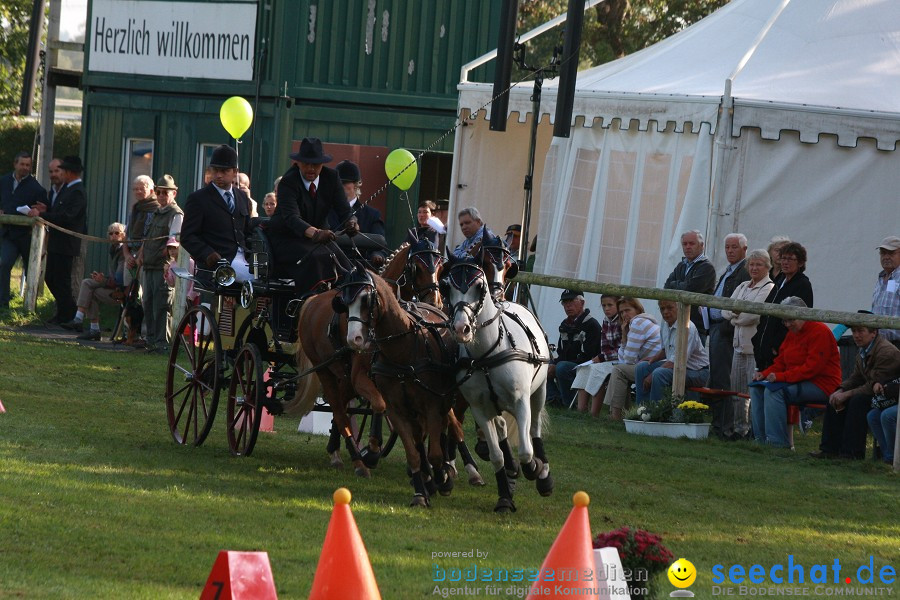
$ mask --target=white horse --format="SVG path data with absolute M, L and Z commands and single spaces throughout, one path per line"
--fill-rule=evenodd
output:
M 537 490 L 546 497 L 552 493 L 553 483 L 541 436 L 540 414 L 544 405 L 550 351 L 543 331 L 535 316 L 522 305 L 497 303 L 490 292 L 489 282 L 494 278 L 493 267 L 487 263 L 484 270 L 475 260 L 450 258 L 445 266 L 446 279 L 441 286 L 449 302 L 451 332 L 460 346 L 461 361 L 470 363 L 456 375 L 460 390 L 470 405 L 474 416 L 485 437 L 498 486 L 499 499 L 495 507 L 496 512 L 515 511 L 509 477 L 505 468 L 495 417 L 506 411 L 516 416 L 519 438 L 519 459 L 525 478 L 537 481 Z

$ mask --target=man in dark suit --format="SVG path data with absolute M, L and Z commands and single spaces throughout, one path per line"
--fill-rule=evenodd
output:
M 32 175 L 32 158 L 30 153 L 22 151 L 15 155 L 13 172 L 0 179 L 0 214 L 18 214 L 17 209 L 22 206 L 33 207 L 46 200 L 46 192 Z M 10 299 L 10 282 L 11 270 L 18 257 L 22 256 L 23 268 L 27 269 L 29 260 L 31 237 L 31 229 L 27 227 L 8 225 L 0 228 L 0 309 L 8 308 Z
M 251 228 L 249 198 L 234 184 L 238 174 L 237 153 L 231 146 L 220 145 L 213 152 L 209 163 L 212 179 L 206 186 L 190 194 L 186 201 L 181 232 L 181 244 L 192 256 L 198 268 L 214 270 L 222 259 L 228 261 L 234 269 L 237 281 L 245 281 L 251 278 L 244 250 Z
M 49 223 L 77 233 L 86 233 L 86 209 L 87 201 L 81 176 L 83 171 L 81 159 L 77 156 L 67 156 L 61 160 L 58 173 L 60 188 L 52 199 L 48 199 L 49 205 L 39 204 L 29 212 L 29 216 L 40 216 Z M 56 313 L 49 322 L 59 324 L 69 322 L 75 317 L 76 305 L 72 295 L 72 269 L 74 258 L 80 255 L 81 247 L 81 239 L 52 227 L 49 232 L 45 277 L 45 281 L 56 302 Z
M 352 215 L 356 218 L 361 233 L 377 235 L 383 238 L 385 234 L 385 227 L 380 211 L 371 206 L 362 204 L 359 200 L 362 181 L 360 169 L 357 164 L 345 159 L 335 167 L 343 186 L 346 198 L 351 208 Z M 375 248 L 365 252 L 365 258 L 376 268 L 383 266 L 386 256 L 384 249 Z M 332 209 L 328 217 L 329 226 L 333 230 L 341 230 L 343 223 L 339 222 L 336 214 Z
M 334 281 L 344 269 L 350 269 L 350 263 L 334 243 L 335 235 L 328 227 L 328 213 L 333 210 L 339 223 L 345 224 L 344 231 L 351 236 L 359 232 L 358 222 L 353 217 L 337 172 L 325 166 L 333 158 L 323 152 L 322 143 L 318 138 L 303 138 L 298 152 L 290 155 L 292 165 L 282 177 L 277 187 L 277 206 L 267 229 L 277 271 L 294 279 L 298 293 L 303 294 Z

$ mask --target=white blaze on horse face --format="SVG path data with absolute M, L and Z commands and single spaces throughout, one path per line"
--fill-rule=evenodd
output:
M 473 286 L 463 295 L 459 290 L 452 288 L 449 297 L 451 306 L 459 306 L 460 308 L 453 313 L 452 332 L 457 343 L 468 344 L 474 340 L 475 326 L 474 320 L 478 317 L 473 313 L 474 307 L 478 304 L 480 288 Z
M 363 314 L 362 299 L 365 294 L 358 294 L 356 298 L 348 307 L 347 344 L 352 350 L 361 351 L 367 350 L 369 343 L 366 338 L 363 325 L 360 321 L 348 319 L 350 317 L 366 320 Z

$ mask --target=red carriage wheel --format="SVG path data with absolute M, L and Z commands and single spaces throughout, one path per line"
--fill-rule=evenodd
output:
M 249 343 L 242 347 L 235 360 L 229 387 L 227 402 L 227 418 L 226 431 L 231 452 L 236 456 L 247 456 L 251 454 L 257 439 L 261 421 L 266 386 L 263 380 L 263 365 L 260 353 L 255 344 Z
M 191 444 L 197 446 L 203 443 L 212 428 L 223 378 L 224 364 L 222 346 L 217 324 L 211 311 L 206 306 L 193 306 L 188 310 L 175 330 L 167 371 L 165 399 L 168 425 L 174 440 L 181 445 Z

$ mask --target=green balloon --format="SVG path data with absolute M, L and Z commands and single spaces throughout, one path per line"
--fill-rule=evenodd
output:
M 239 96 L 233 96 L 225 101 L 220 108 L 220 120 L 224 128 L 234 139 L 238 139 L 245 133 L 252 123 L 253 119 L 253 111 L 251 106 L 248 101 Z
M 415 157 L 407 149 L 399 148 L 394 150 L 387 156 L 385 164 L 385 171 L 390 181 L 401 190 L 407 191 L 413 184 L 417 176 L 417 163 Z

